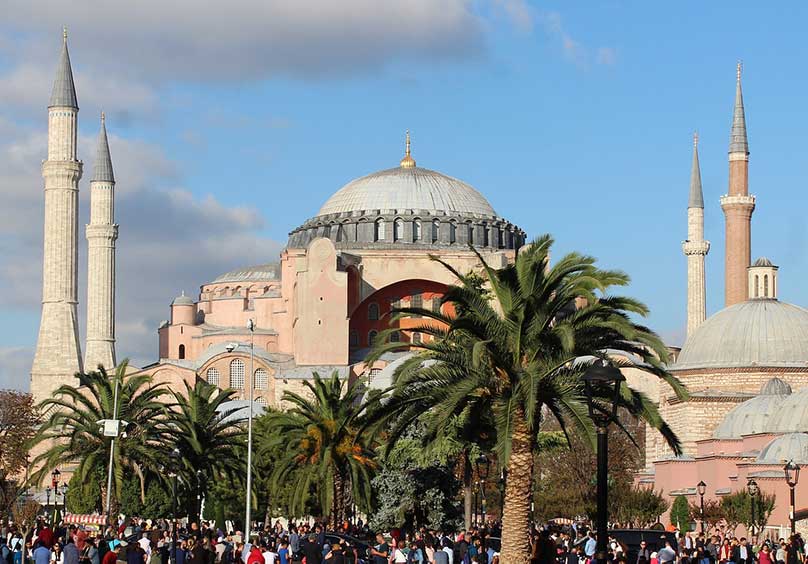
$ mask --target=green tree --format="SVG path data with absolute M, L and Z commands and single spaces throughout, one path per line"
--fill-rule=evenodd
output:
M 304 509 L 314 484 L 320 484 L 318 491 L 322 508 L 329 514 L 329 525 L 334 526 L 346 519 L 353 501 L 366 510 L 370 505 L 372 479 L 377 467 L 371 443 L 371 433 L 363 427 L 362 420 L 366 405 L 358 402 L 364 382 L 360 379 L 348 384 L 342 382 L 336 370 L 329 379 L 322 379 L 315 371 L 312 381 L 305 381 L 306 396 L 286 390 L 281 400 L 291 405 L 285 412 L 271 412 L 266 415 L 265 433 L 260 439 L 261 449 L 280 449 L 282 453 L 270 477 L 275 488 L 286 482 L 291 488 L 290 505 L 297 511 Z
M 748 531 L 752 530 L 754 526 L 758 531 L 767 523 L 775 505 L 776 499 L 774 494 L 762 492 L 756 497 L 754 516 L 752 509 L 752 497 L 747 490 L 743 489 L 721 497 L 720 506 L 728 529 L 734 532 L 738 525 L 743 524 Z
M 119 385 L 117 418 L 128 422 L 126 432 L 115 441 L 113 490 L 112 501 L 120 500 L 125 476 L 129 472 L 139 479 L 141 498 L 145 495 L 146 473 L 158 473 L 166 452 L 165 446 L 168 439 L 164 426 L 168 409 L 164 399 L 167 392 L 164 384 L 154 384 L 148 375 L 127 375 L 127 361 L 123 361 L 117 368 L 115 374 L 110 376 L 102 366 L 97 371 L 84 374 L 76 373 L 77 385 L 64 384 L 55 391 L 53 397 L 42 402 L 40 410 L 48 415 L 33 440 L 33 444 L 44 443 L 48 448 L 34 459 L 31 466 L 39 469 L 32 477 L 32 483 L 40 483 L 51 470 L 60 465 L 73 465 L 81 483 L 86 484 L 101 472 L 105 476 L 109 458 L 110 438 L 103 435 L 103 430 L 97 422 L 103 419 L 114 419 L 114 386 Z M 106 479 L 100 491 L 106 497 Z
M 447 458 L 433 455 L 423 449 L 417 430 L 412 436 L 398 441 L 393 449 L 383 460 L 381 469 L 373 480 L 373 510 L 370 514 L 369 525 L 376 530 L 389 530 L 397 527 L 411 532 L 421 527 L 439 530 L 454 530 L 462 524 L 455 498 L 462 483 L 455 477 L 454 466 Z
M 234 415 L 242 408 L 226 406 L 236 393 L 232 390 L 224 390 L 199 379 L 192 387 L 186 382 L 183 391 L 171 390 L 176 406 L 171 412 L 166 425 L 168 432 L 174 437 L 173 446 L 179 450 L 181 464 L 178 473 L 185 488 L 185 499 L 187 514 L 197 517 L 196 491 L 204 495 L 215 481 L 240 479 L 246 472 L 244 460 L 246 433 Z
M 572 252 L 550 266 L 551 237 L 543 235 L 516 256 L 514 263 L 495 271 L 478 253 L 493 299 L 486 299 L 464 276 L 440 260 L 457 278 L 460 284 L 448 288 L 442 301 L 451 304 L 455 314 L 415 308 L 401 309 L 401 315 L 418 315 L 426 320 L 411 329 L 432 337 L 412 346 L 419 352 L 396 368 L 395 387 L 385 409 L 386 416 L 398 418 L 390 439 L 394 439 L 425 410 L 433 410 L 436 435 L 455 416 L 467 408 L 492 412 L 496 423 L 497 455 L 508 468 L 502 540 L 502 560 L 511 564 L 527 563 L 529 558 L 529 511 L 538 436 L 543 418 L 555 419 L 564 431 L 576 426 L 594 443 L 594 426 L 588 416 L 587 401 L 581 376 L 592 361 L 585 358 L 603 358 L 624 352 L 618 364 L 633 367 L 664 379 L 679 397 L 686 397 L 685 387 L 664 368 L 668 353 L 660 338 L 649 329 L 632 321 L 632 316 L 646 316 L 648 308 L 633 299 L 606 294 L 614 287 L 628 285 L 629 278 L 621 272 L 597 269 L 594 259 Z M 629 412 L 642 416 L 652 427 L 659 429 L 675 453 L 681 451 L 679 442 L 649 398 L 623 384 L 619 401 Z M 385 343 L 387 334 L 382 334 L 369 360 L 375 360 L 385 352 L 399 348 L 401 344 Z M 606 388 L 594 390 L 599 409 L 605 409 L 611 395 Z M 585 303 L 576 308 L 576 299 Z
M 650 488 L 639 486 L 634 486 L 624 491 L 614 509 L 615 521 L 630 528 L 648 528 L 657 522 L 659 518 L 669 507 L 669 503 L 663 496 L 661 492 L 657 492 Z
M 690 531 L 690 510 L 687 498 L 683 495 L 679 495 L 675 497 L 670 514 L 670 520 L 673 525 L 679 528 L 680 531 Z

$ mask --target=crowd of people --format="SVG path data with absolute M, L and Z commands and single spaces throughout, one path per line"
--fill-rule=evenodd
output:
M 787 538 L 776 540 L 769 538 L 753 542 L 744 537 L 736 537 L 730 534 L 679 533 L 665 534 L 661 531 L 657 534 L 649 530 L 638 538 L 636 544 L 627 544 L 626 537 L 609 536 L 607 544 L 607 561 L 611 563 L 638 564 L 807 564 L 804 541 L 799 533 Z M 597 556 L 597 541 L 595 532 L 584 527 L 568 527 L 563 529 L 547 528 L 533 531 L 531 545 L 531 559 L 533 564 L 595 564 Z
M 374 534 L 360 521 L 354 525 L 346 523 L 335 531 L 327 532 L 322 524 L 293 523 L 282 524 L 280 520 L 247 537 L 241 533 L 205 522 L 191 522 L 189 526 L 173 528 L 173 522 L 165 520 L 126 519 L 114 526 L 90 527 L 63 524 L 52 529 L 44 518 L 40 518 L 34 528 L 24 535 L 12 522 L 0 540 L 0 550 L 7 564 L 499 564 L 499 544 L 492 536 L 498 530 L 477 528 L 455 533 L 422 529 L 408 535 L 397 529 L 387 534 Z

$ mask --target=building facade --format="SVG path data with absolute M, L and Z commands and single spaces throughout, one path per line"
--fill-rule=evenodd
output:
M 362 362 L 379 333 L 391 326 L 390 310 L 401 306 L 438 308 L 446 286 L 456 282 L 451 272 L 430 257 L 437 256 L 463 274 L 482 267 L 471 245 L 493 266 L 506 264 L 525 241 L 525 232 L 498 215 L 487 200 L 474 188 L 459 180 L 416 165 L 411 153 L 408 133 L 403 157 L 397 167 L 376 172 L 348 183 L 327 200 L 316 215 L 292 231 L 277 263 L 252 266 L 228 272 L 201 286 L 198 296 L 179 295 L 171 304 L 171 317 L 159 327 L 159 361 L 142 369 L 160 381 L 187 382 L 199 377 L 223 387 L 234 388 L 242 399 L 248 397 L 251 385 L 257 402 L 277 407 L 285 390 L 299 391 L 314 371 L 327 375 L 336 370 L 345 377 L 374 373 L 397 356 L 389 355 L 372 368 Z M 390 338 L 405 343 L 426 338 L 415 330 L 421 320 L 406 319 L 392 322 L 399 330 Z M 248 327 L 250 319 L 256 323 L 252 332 Z

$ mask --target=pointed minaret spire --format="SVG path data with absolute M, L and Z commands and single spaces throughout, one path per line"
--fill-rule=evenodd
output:
M 755 197 L 749 193 L 748 171 L 749 151 L 748 147 L 744 105 L 741 86 L 742 63 L 737 64 L 736 81 L 736 92 L 728 155 L 729 165 L 729 174 L 728 191 L 720 200 L 725 216 L 725 303 L 726 307 L 748 300 L 747 270 L 751 262 L 751 219 L 756 203 Z
M 67 28 L 63 28 L 63 42 L 62 49 L 54 83 L 49 103 L 49 107 L 68 107 L 77 109 L 78 107 L 67 43 Z
M 729 153 L 742 153 L 749 154 L 747 136 L 741 81 L 742 67 L 742 62 L 737 62 L 736 77 L 736 92 L 734 109 L 729 148 Z
M 706 291 L 705 258 L 709 251 L 710 245 L 709 241 L 704 240 L 704 210 L 700 170 L 698 156 L 698 134 L 694 132 L 693 145 L 693 154 L 687 214 L 688 219 L 687 240 L 682 243 L 683 252 L 687 258 L 687 330 L 688 336 L 703 323 L 706 318 Z
M 116 244 L 119 226 L 114 223 L 114 189 L 115 183 L 107 136 L 104 113 L 102 111 L 96 157 L 90 187 L 90 222 L 86 227 L 86 236 L 88 244 L 87 309 L 86 353 L 84 365 L 89 370 L 95 370 L 100 364 L 109 370 L 116 366 L 115 343 Z
M 96 158 L 93 169 L 93 176 L 91 181 L 115 182 L 109 148 L 106 128 L 105 123 L 105 115 L 102 110 L 101 117 L 101 123 L 98 137 Z
M 693 153 L 690 186 L 688 208 L 703 208 L 704 206 L 703 195 L 701 181 L 699 160 L 698 151 L 698 133 L 695 131 L 693 138 Z

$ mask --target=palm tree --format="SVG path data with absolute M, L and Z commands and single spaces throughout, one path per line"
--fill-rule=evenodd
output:
M 82 484 L 87 484 L 100 474 L 106 475 L 111 439 L 104 434 L 97 421 L 114 418 L 115 387 L 119 385 L 117 417 L 128 423 L 124 433 L 115 441 L 113 492 L 106 492 L 106 484 L 102 488 L 103 496 L 112 494 L 112 500 L 120 499 L 124 473 L 129 470 L 137 474 L 144 495 L 146 473 L 158 471 L 166 438 L 163 428 L 168 408 L 162 398 L 168 393 L 163 384 L 154 384 L 148 375 L 126 375 L 128 361 L 124 360 L 111 377 L 103 367 L 85 374 L 77 373 L 78 385 L 64 384 L 55 391 L 54 396 L 40 403 L 41 412 L 48 414 L 33 440 L 33 444 L 45 443 L 47 449 L 33 459 L 32 466 L 39 468 L 32 476 L 32 483 L 40 483 L 46 474 L 59 465 L 75 465 L 75 473 Z
M 305 381 L 306 396 L 285 390 L 282 400 L 292 406 L 284 412 L 272 412 L 266 415 L 266 434 L 259 439 L 262 449 L 282 448 L 282 454 L 270 478 L 275 489 L 288 482 L 292 489 L 290 503 L 295 511 L 302 510 L 313 486 L 318 486 L 321 506 L 329 515 L 329 525 L 334 526 L 348 518 L 351 503 L 355 500 L 364 507 L 370 507 L 371 481 L 377 467 L 371 447 L 371 433 L 363 428 L 362 421 L 366 405 L 359 402 L 363 384 L 360 378 L 346 385 L 335 371 L 329 379 L 322 379 L 315 371 L 312 381 Z
M 171 390 L 175 403 L 166 423 L 166 429 L 173 437 L 173 447 L 179 451 L 177 474 L 187 486 L 190 504 L 194 492 L 199 496 L 204 494 L 211 480 L 239 480 L 246 474 L 245 457 L 241 455 L 245 449 L 246 433 L 235 416 L 242 406 L 227 406 L 237 392 L 229 389 L 223 390 L 203 380 L 197 380 L 193 386 L 184 382 L 184 392 Z M 197 503 L 189 513 L 196 516 L 199 509 Z
M 554 418 L 565 433 L 573 427 L 593 438 L 595 429 L 588 415 L 587 402 L 581 375 L 595 359 L 624 355 L 613 362 L 637 368 L 666 381 L 681 398 L 687 394 L 682 384 L 663 368 L 668 352 L 655 332 L 632 321 L 631 316 L 645 316 L 648 308 L 633 299 L 606 295 L 610 287 L 627 285 L 630 279 L 621 272 L 597 269 L 593 258 L 571 252 L 551 267 L 549 259 L 553 239 L 545 234 L 519 253 L 514 263 L 496 271 L 479 255 L 492 297 L 488 297 L 468 279 L 440 260 L 457 278 L 460 284 L 449 287 L 442 300 L 454 306 L 454 314 L 409 308 L 401 309 L 399 315 L 417 315 L 427 320 L 413 330 L 433 337 L 415 346 L 416 354 L 398 367 L 391 396 L 385 406 L 385 415 L 395 420 L 390 439 L 394 441 L 426 410 L 431 411 L 430 425 L 436 435 L 451 422 L 451 418 L 470 408 L 494 414 L 497 456 L 509 469 L 505 495 L 501 561 L 516 564 L 529 562 L 528 530 L 532 480 L 542 418 Z M 619 404 L 631 413 L 640 416 L 662 433 L 674 452 L 680 452 L 679 441 L 647 397 L 623 384 Z M 369 362 L 402 345 L 384 342 L 386 335 L 382 334 Z M 601 401 L 608 401 L 604 390 Z

